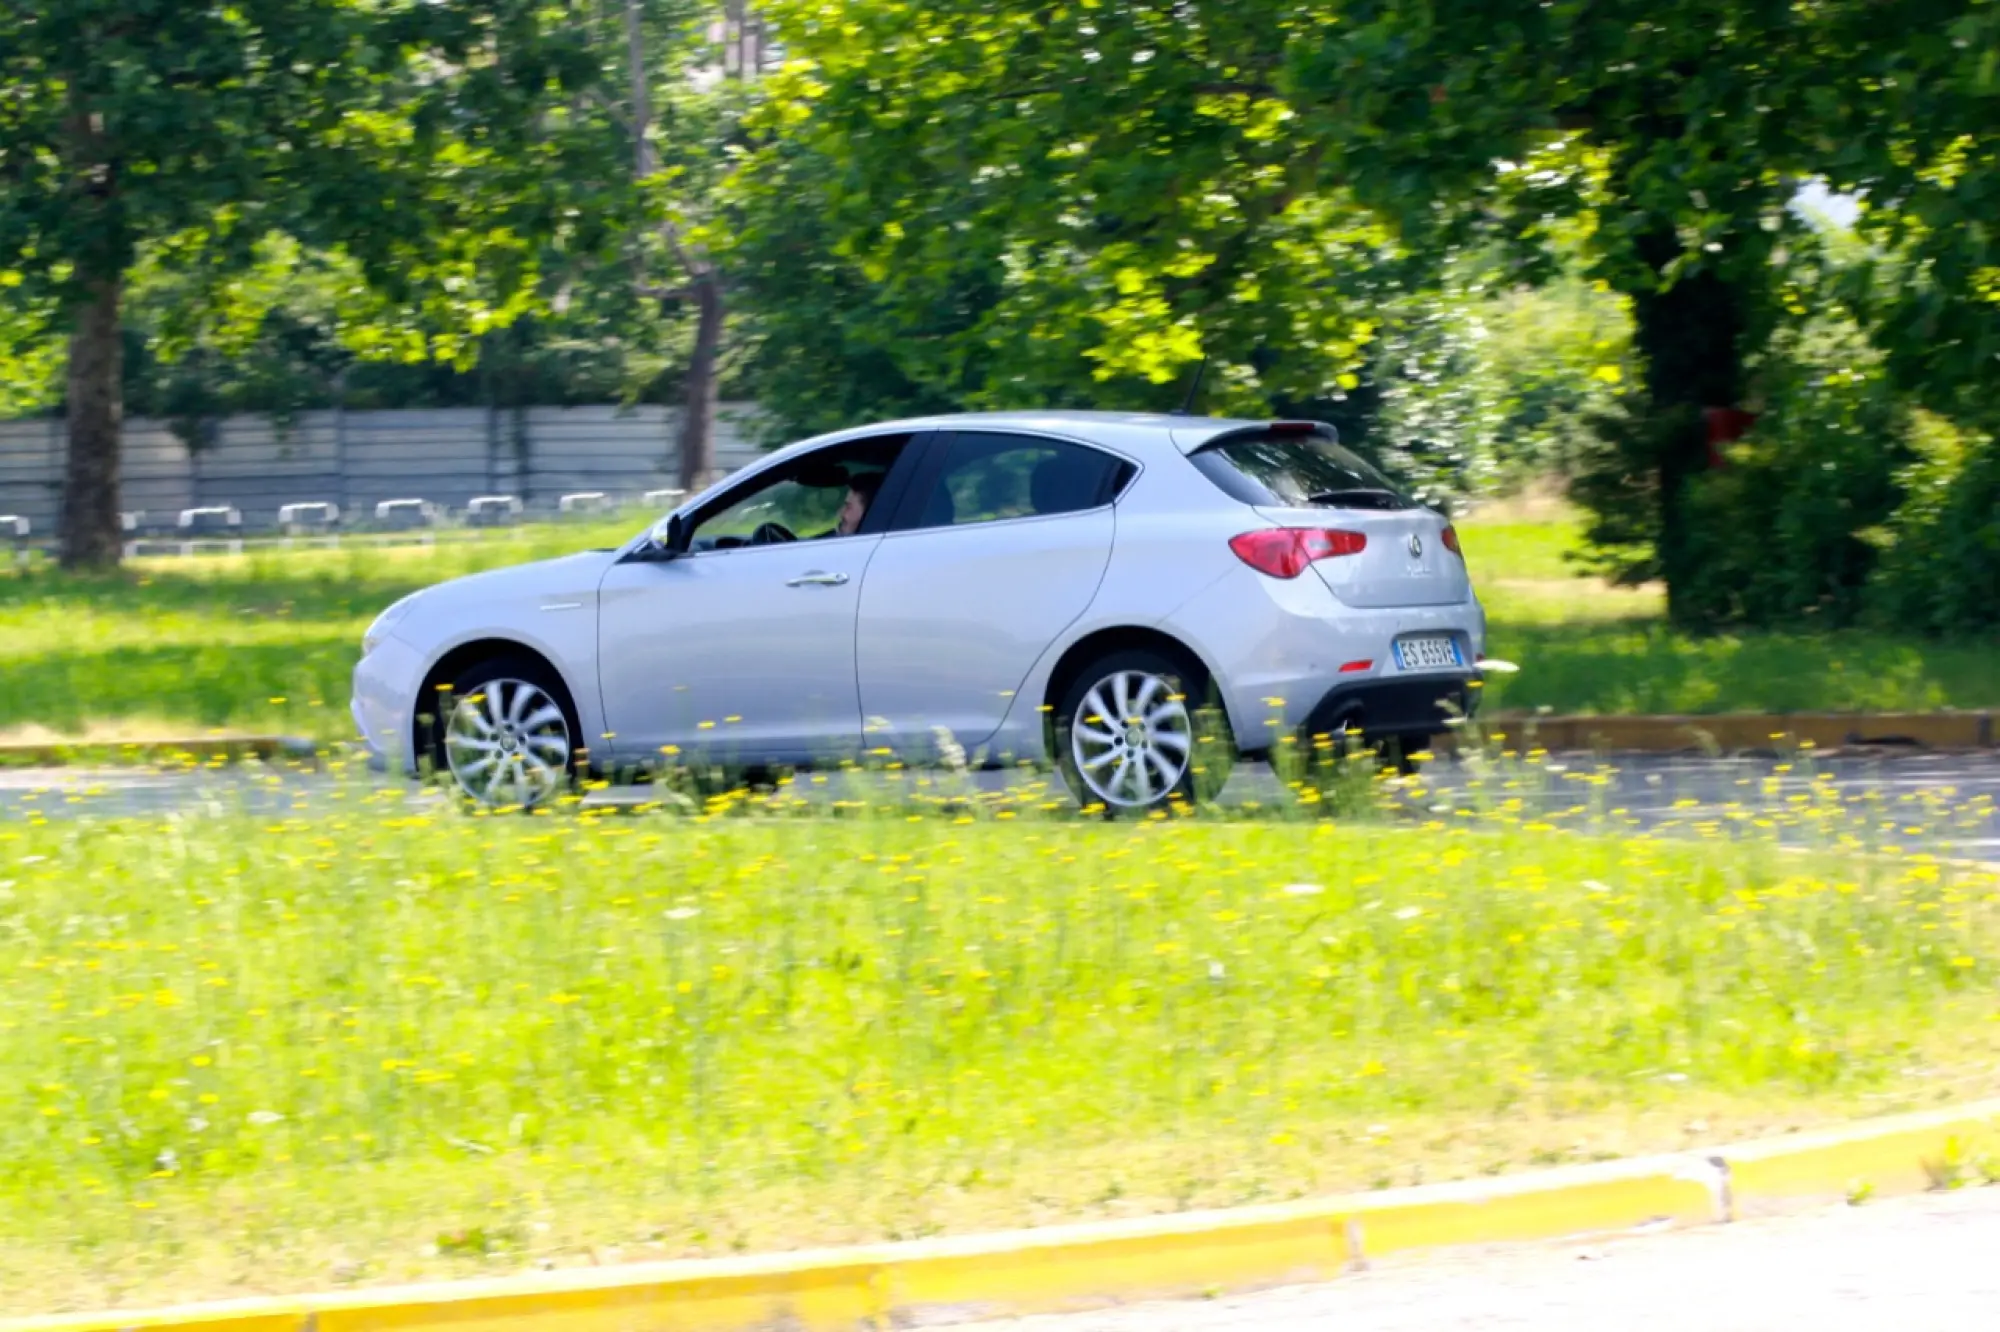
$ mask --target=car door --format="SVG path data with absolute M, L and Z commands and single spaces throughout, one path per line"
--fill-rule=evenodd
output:
M 748 762 L 797 762 L 855 755 L 862 738 L 854 653 L 855 618 L 863 577 L 894 503 L 899 465 L 915 465 L 908 434 L 834 444 L 761 471 L 685 516 L 688 549 L 676 559 L 631 559 L 614 566 L 600 587 L 600 684 L 611 749 L 620 762 L 656 763 L 662 756 Z M 852 535 L 832 531 L 850 476 L 879 478 L 881 494 Z M 772 524 L 797 539 L 778 540 Z
M 916 756 L 935 753 L 940 728 L 969 751 L 997 732 L 1017 690 L 1048 645 L 1089 606 L 1109 561 L 1114 531 L 1112 500 L 1136 469 L 1124 459 L 1095 448 L 1042 436 L 994 431 L 959 431 L 935 437 L 866 573 L 859 602 L 856 648 L 861 710 L 870 727 L 868 743 Z

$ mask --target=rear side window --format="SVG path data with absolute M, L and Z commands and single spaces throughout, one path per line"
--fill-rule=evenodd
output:
M 1038 437 L 979 432 L 957 432 L 945 447 L 942 465 L 931 480 L 911 527 L 954 526 L 1080 511 L 1111 501 L 1133 471 L 1125 461 L 1088 447 Z
M 1230 435 L 1191 454 L 1191 462 L 1224 492 L 1246 504 L 1269 507 L 1320 507 L 1360 509 L 1401 509 L 1414 507 L 1414 502 L 1370 464 L 1325 436 L 1297 434 Z

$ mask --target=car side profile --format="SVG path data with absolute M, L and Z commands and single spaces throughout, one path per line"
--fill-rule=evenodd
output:
M 1143 811 L 1194 792 L 1208 741 L 1229 755 L 1265 753 L 1284 736 L 1342 735 L 1411 752 L 1475 706 L 1486 624 L 1452 527 L 1341 446 L 1330 425 L 1092 412 L 1020 412 L 940 416 L 840 431 L 783 448 L 705 491 L 620 547 L 474 575 L 424 590 L 389 607 L 368 630 L 354 677 L 353 716 L 371 752 L 410 773 L 431 765 L 478 802 L 528 806 L 550 799 L 576 774 L 693 761 L 751 767 L 822 765 L 886 750 L 911 763 L 935 759 L 948 744 L 990 760 L 1055 762 L 1083 804 Z

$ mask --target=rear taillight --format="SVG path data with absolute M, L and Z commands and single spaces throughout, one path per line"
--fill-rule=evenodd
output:
M 1284 579 L 1296 578 L 1314 560 L 1360 553 L 1365 548 L 1367 539 L 1364 533 L 1342 530 L 1285 527 L 1264 529 L 1242 534 L 1231 539 L 1229 544 L 1234 553 L 1247 564 L 1265 574 Z
M 1463 553 L 1461 549 L 1458 536 L 1453 526 L 1447 525 L 1442 532 L 1442 541 L 1446 548 L 1463 558 Z

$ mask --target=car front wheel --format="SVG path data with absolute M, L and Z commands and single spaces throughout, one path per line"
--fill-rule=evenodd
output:
M 564 687 L 547 667 L 529 659 L 495 658 L 471 667 L 451 683 L 451 711 L 440 741 L 438 759 L 462 794 L 481 805 L 531 808 L 550 800 L 568 785 L 573 767 L 577 724 Z

